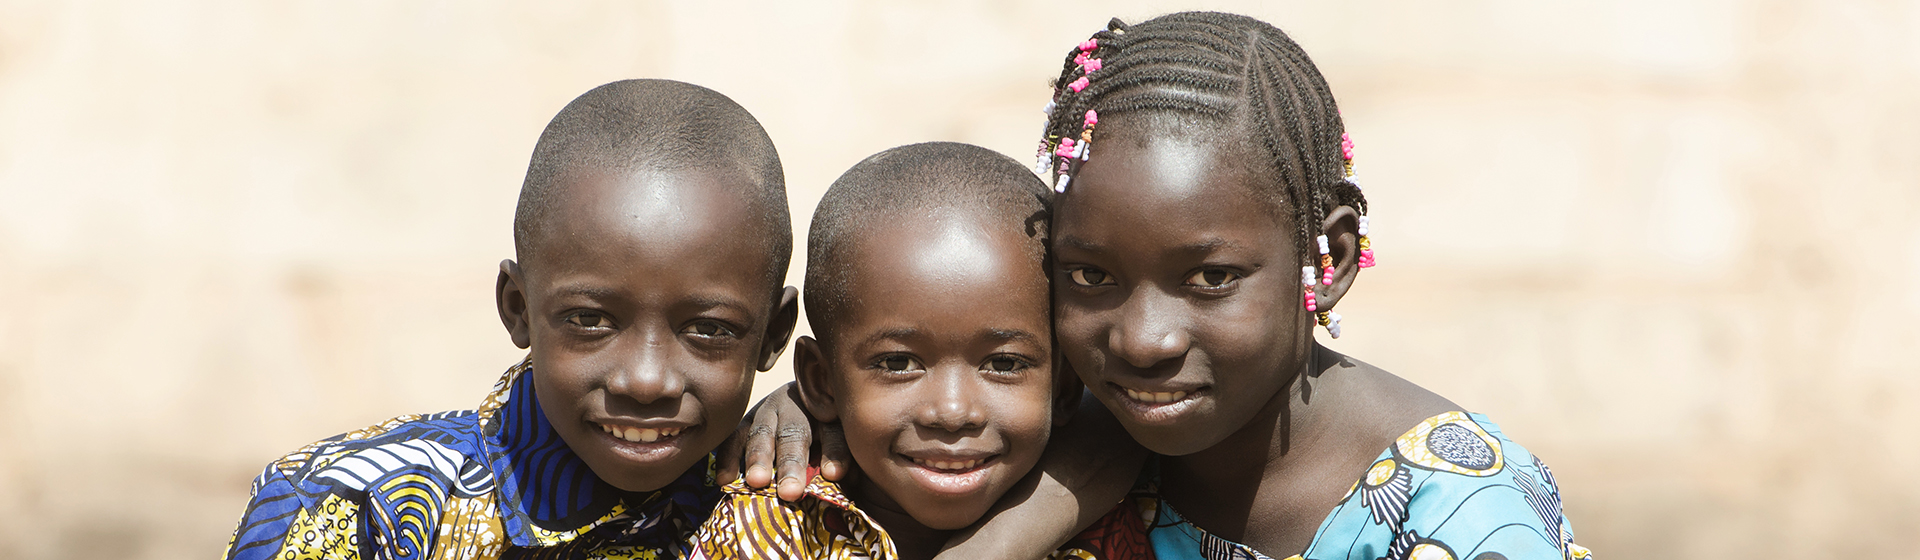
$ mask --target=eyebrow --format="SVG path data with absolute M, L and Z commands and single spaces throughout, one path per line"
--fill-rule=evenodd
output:
M 602 286 L 576 284 L 558 287 L 553 292 L 555 296 L 564 297 L 575 296 L 598 300 L 612 299 L 618 296 L 618 290 Z
M 992 338 L 1004 341 L 1029 341 L 1038 340 L 1039 337 L 1034 334 L 1024 330 L 1010 329 L 989 329 L 986 335 Z
M 894 328 L 884 329 L 873 334 L 865 339 L 862 344 L 871 344 L 879 341 L 893 339 L 908 339 L 913 338 L 920 334 L 920 330 L 912 327 L 900 327 Z
M 1172 251 L 1184 253 L 1205 253 L 1228 247 L 1238 247 L 1242 244 L 1217 237 L 1211 237 L 1206 239 L 1173 247 Z M 1055 243 L 1091 252 L 1102 252 L 1105 247 L 1092 241 L 1070 236 L 1056 238 Z

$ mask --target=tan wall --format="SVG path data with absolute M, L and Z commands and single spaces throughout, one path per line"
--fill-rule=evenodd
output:
M 1251 13 L 1289 29 L 1317 59 L 1343 105 L 1373 202 L 1380 261 L 1345 305 L 1349 336 L 1333 344 L 1489 414 L 1556 468 L 1582 541 L 1609 558 L 1791 558 L 1910 554 L 1920 523 L 1920 489 L 1906 477 L 1920 453 L 1900 429 L 1920 421 L 1920 149 L 1920 6 L 1913 2 L 1693 1 L 1475 2 L 923 3 L 861 0 L 724 6 L 701 2 L 619 2 L 563 6 L 406 2 L 0 2 L 0 558 L 186 558 L 218 555 L 263 463 L 305 442 L 403 413 L 471 407 L 517 352 L 498 326 L 489 298 L 497 261 L 511 255 L 509 221 L 524 163 L 543 122 L 576 94 L 615 78 L 668 76 L 727 92 L 761 118 L 785 156 L 798 225 L 837 172 L 883 147 L 934 139 L 973 142 L 1027 159 L 1050 78 L 1067 48 L 1116 14 L 1134 18 L 1201 5 Z

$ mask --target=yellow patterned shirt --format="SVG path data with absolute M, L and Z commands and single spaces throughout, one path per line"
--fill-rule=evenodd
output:
M 701 560 L 898 560 L 896 545 L 886 531 L 842 492 L 838 485 L 815 474 L 807 488 L 805 496 L 796 502 L 780 501 L 773 487 L 754 490 L 737 481 L 724 487 L 725 496 L 694 538 L 694 558 Z M 1142 513 L 1130 503 L 1119 506 L 1048 558 L 1052 560 L 1153 559 Z
M 479 409 L 398 417 L 381 424 L 313 443 L 270 464 L 253 485 L 252 499 L 229 543 L 227 559 L 411 559 L 574 558 L 649 559 L 685 557 L 690 534 L 703 522 L 720 495 L 713 483 L 711 458 L 662 489 L 647 493 L 626 493 L 598 479 L 548 424 L 533 393 L 530 361 L 524 361 L 508 370 Z

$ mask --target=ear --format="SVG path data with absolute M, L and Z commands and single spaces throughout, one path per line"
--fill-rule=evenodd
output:
M 772 369 L 785 349 L 797 323 L 799 305 L 798 300 L 798 288 L 786 285 L 783 289 L 762 341 L 758 371 L 765 372 Z
M 1083 384 L 1075 371 L 1064 357 L 1055 357 L 1054 369 L 1053 426 L 1057 428 L 1064 427 L 1079 407 L 1084 391 Z
M 838 420 L 837 404 L 830 381 L 828 367 L 819 341 L 809 336 L 802 336 L 795 341 L 794 374 L 801 398 L 801 403 L 812 417 L 821 422 L 833 422 Z
M 1316 285 L 1316 307 L 1321 311 L 1332 310 L 1355 280 L 1359 271 L 1358 262 L 1358 214 L 1352 207 L 1342 205 L 1330 212 L 1321 224 L 1320 232 L 1328 238 L 1330 252 L 1335 268 L 1332 285 Z M 1306 245 L 1312 250 L 1317 250 L 1317 243 L 1310 242 Z
M 525 278 L 518 264 L 510 258 L 500 262 L 500 272 L 496 282 L 496 304 L 499 315 L 513 342 L 518 348 L 527 349 L 530 345 L 530 336 L 528 306 L 523 287 Z

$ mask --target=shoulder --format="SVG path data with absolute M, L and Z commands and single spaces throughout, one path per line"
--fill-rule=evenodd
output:
M 432 414 L 399 416 L 378 424 L 318 441 L 286 455 L 270 464 L 262 479 L 275 474 L 314 491 L 333 490 L 364 493 L 368 484 L 396 473 L 407 472 L 435 478 L 436 482 L 448 486 L 472 486 L 461 483 L 463 477 L 478 474 L 469 471 L 484 465 L 484 451 L 481 447 L 477 421 L 473 411 L 453 411 Z
M 1365 520 L 1385 527 L 1392 536 L 1387 557 L 1427 554 L 1455 558 L 1560 558 L 1577 557 L 1570 526 L 1561 511 L 1559 492 L 1546 466 L 1523 447 L 1507 438 L 1498 427 L 1482 415 L 1453 411 L 1428 418 L 1398 438 L 1355 485 L 1348 502 L 1366 512 Z
M 407 415 L 312 443 L 272 461 L 253 482 L 251 500 L 230 542 L 229 557 L 242 558 L 258 553 L 293 551 L 342 553 L 361 550 L 361 524 L 364 519 L 385 520 L 413 525 L 413 529 L 430 532 L 434 523 L 412 516 L 368 515 L 366 510 L 388 504 L 404 510 L 397 502 L 419 501 L 404 497 L 468 495 L 490 482 L 491 476 L 475 477 L 475 467 L 480 466 L 470 410 L 426 415 Z M 438 509 L 438 499 L 432 504 L 413 504 Z

